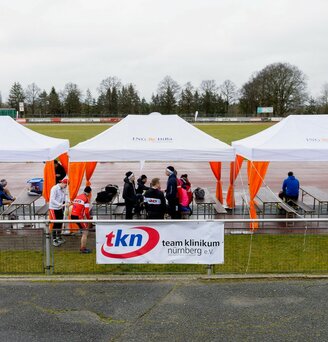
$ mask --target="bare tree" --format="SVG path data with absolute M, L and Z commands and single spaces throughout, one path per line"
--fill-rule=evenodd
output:
M 205 92 L 212 94 L 217 94 L 218 90 L 218 87 L 215 81 L 213 80 L 204 80 L 203 82 L 202 80 L 200 87 L 201 93 L 207 93 Z
M 234 103 L 236 101 L 237 93 L 235 84 L 230 80 L 225 80 L 220 86 L 220 93 L 226 105 L 226 114 L 227 112 L 228 114 L 230 105 Z
M 169 88 L 171 92 L 172 92 L 173 96 L 177 96 L 180 89 L 180 87 L 178 83 L 171 77 L 169 76 L 167 76 L 159 83 L 158 88 L 158 93 L 160 96 L 165 93 Z
M 163 112 L 167 114 L 173 113 L 176 109 L 176 106 L 178 98 L 180 87 L 178 83 L 169 76 L 167 76 L 159 83 L 158 88 L 158 93 L 161 110 Z
M 117 114 L 118 110 L 118 94 L 122 86 L 121 80 L 114 76 L 111 76 L 101 81 L 100 85 L 98 88 L 99 95 L 98 100 L 98 104 L 102 110 L 103 113 L 113 114 Z
M 104 79 L 102 80 L 99 87 L 98 88 L 98 92 L 101 94 L 106 95 L 108 91 L 108 90 L 112 90 L 113 88 L 120 89 L 122 85 L 121 80 L 115 76 L 111 76 Z
M 306 77 L 302 71 L 295 66 L 285 63 L 275 63 L 267 66 L 260 71 L 254 74 L 251 78 L 242 88 L 242 93 L 240 101 L 242 109 L 248 113 L 256 113 L 256 106 L 273 106 L 275 115 L 285 115 L 300 108 L 304 104 L 307 99 L 306 86 Z
M 320 95 L 318 101 L 320 105 L 321 109 L 319 110 L 323 113 L 328 113 L 328 83 L 325 83 L 322 87 Z
M 219 90 L 217 85 L 215 81 L 213 80 L 205 80 L 201 82 L 200 89 L 200 107 L 201 113 L 203 113 L 207 115 L 216 115 L 224 112 L 224 103 L 218 91 Z
M 41 91 L 41 90 L 35 83 L 31 83 L 33 84 L 28 85 L 25 91 L 26 101 L 31 111 L 31 114 L 34 115 L 36 110 L 36 103 Z
M 67 83 L 65 86 L 63 93 L 64 99 L 64 107 L 67 114 L 77 114 L 81 113 L 81 100 L 82 94 L 80 90 L 77 85 L 78 84 L 71 83 Z
M 180 113 L 185 114 L 190 114 L 194 112 L 196 110 L 194 100 L 194 88 L 191 82 L 187 82 L 184 86 L 185 87 L 181 90 L 179 104 L 179 109 Z

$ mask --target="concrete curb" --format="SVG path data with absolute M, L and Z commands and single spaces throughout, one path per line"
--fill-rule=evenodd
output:
M 219 275 L 51 275 L 53 276 L 27 275 L 22 276 L 16 275 L 0 275 L 0 282 L 17 282 L 21 281 L 26 282 L 102 282 L 143 281 L 150 281 L 154 282 L 167 281 L 185 282 L 196 281 L 220 281 L 233 280 L 237 281 L 244 280 L 244 281 L 251 280 L 299 280 L 328 279 L 328 274 L 252 274 L 248 275 L 232 274 L 221 274 Z

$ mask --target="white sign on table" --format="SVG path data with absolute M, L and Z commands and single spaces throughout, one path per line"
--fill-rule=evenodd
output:
M 115 223 L 97 224 L 96 229 L 96 241 L 97 263 L 100 264 L 143 264 L 147 263 L 154 264 L 167 264 L 171 263 L 182 264 L 220 264 L 224 262 L 224 224 L 221 222 L 190 222 L 186 221 L 176 222 L 163 222 L 145 221 L 138 223 Z

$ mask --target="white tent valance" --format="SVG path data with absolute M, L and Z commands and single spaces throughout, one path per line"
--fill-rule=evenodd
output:
M 74 162 L 91 161 L 148 161 L 232 161 L 234 158 L 234 149 L 227 144 L 218 140 L 198 129 L 181 118 L 177 115 L 162 115 L 158 113 L 154 113 L 149 115 L 129 115 L 117 124 L 98 135 L 84 142 L 82 142 L 69 150 L 70 161 Z
M 1 137 L 0 148 L 0 162 L 40 162 L 52 160 L 54 159 L 63 153 L 68 151 L 69 147 L 69 141 L 66 139 L 59 139 L 50 137 L 40 134 L 25 127 L 15 121 L 15 120 L 8 116 L 0 116 Z
M 274 125 L 266 129 L 261 132 L 247 138 L 232 142 L 232 146 L 236 149 L 236 153 L 252 161 L 328 161 L 328 115 L 291 115 Z

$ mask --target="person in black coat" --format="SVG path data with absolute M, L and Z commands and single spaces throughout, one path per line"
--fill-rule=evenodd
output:
M 160 189 L 160 179 L 158 178 L 154 178 L 151 182 L 151 188 L 145 192 L 144 197 L 144 201 L 147 214 L 147 219 L 164 219 L 164 216 L 166 212 L 166 201 L 163 193 Z
M 173 166 L 168 166 L 165 173 L 168 177 L 166 192 L 166 198 L 168 202 L 168 212 L 172 219 L 180 219 L 179 204 L 178 198 L 177 183 L 176 171 Z
M 64 179 L 66 177 L 66 173 L 64 167 L 56 160 L 54 160 L 55 173 L 56 179 L 56 184 L 60 183 L 60 181 Z
M 128 171 L 125 178 L 124 178 L 123 199 L 125 200 L 126 210 L 126 219 L 132 219 L 133 217 L 133 210 L 135 207 L 137 203 L 137 199 L 135 185 L 135 177 L 133 173 L 134 172 Z
M 147 186 L 146 187 L 147 180 L 147 176 L 145 175 L 141 175 L 140 179 L 139 177 L 137 181 L 137 186 L 136 193 L 139 194 L 143 194 L 143 192 L 148 190 L 151 188 Z

